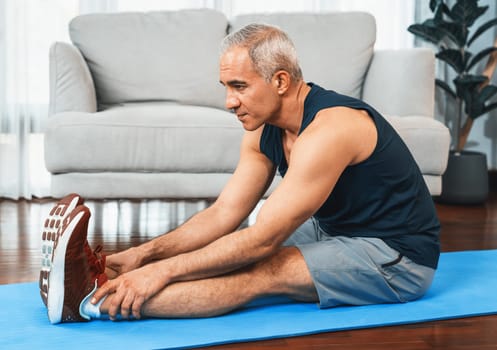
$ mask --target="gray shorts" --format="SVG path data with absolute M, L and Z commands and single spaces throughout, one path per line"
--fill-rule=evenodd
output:
M 359 237 L 329 236 L 320 228 L 316 220 L 311 218 L 292 234 L 284 245 L 297 247 L 302 254 L 310 272 L 319 297 L 320 307 L 324 308 L 342 305 L 361 305 L 383 303 L 394 303 L 411 301 L 423 296 L 431 284 L 435 271 L 431 268 L 417 264 L 390 247 L 380 239 Z

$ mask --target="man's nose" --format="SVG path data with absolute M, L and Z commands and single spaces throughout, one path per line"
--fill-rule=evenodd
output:
M 225 103 L 225 107 L 229 110 L 230 110 L 234 111 L 238 106 L 239 108 L 240 103 L 239 99 L 233 94 L 227 91 Z

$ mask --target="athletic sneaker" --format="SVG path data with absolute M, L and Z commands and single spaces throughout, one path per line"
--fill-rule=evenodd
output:
M 85 202 L 78 194 L 70 194 L 62 199 L 53 207 L 44 223 L 44 227 L 42 235 L 42 260 L 39 281 L 40 295 L 45 306 L 47 306 L 48 293 L 49 287 L 48 283 L 53 257 L 53 249 L 54 241 L 62 234 L 62 230 L 64 223 L 69 217 L 71 213 L 77 205 L 81 205 Z M 86 240 L 84 248 L 87 255 L 91 272 L 95 277 L 104 273 L 106 257 L 102 252 L 102 246 L 98 245 L 93 251 Z
M 90 215 L 89 209 L 83 205 L 79 205 L 73 211 L 64 224 L 60 235 L 56 236 L 54 247 L 53 258 L 49 280 L 48 298 L 47 303 L 49 319 L 51 323 L 87 321 L 88 318 L 82 316 L 79 310 L 81 302 L 96 288 L 107 281 L 107 277 L 103 272 L 95 273 L 96 264 L 92 257 L 98 260 L 98 256 L 94 255 L 89 256 L 87 252 L 87 232 Z
M 41 247 L 42 255 L 41 267 L 39 277 L 39 281 L 40 295 L 44 304 L 47 305 L 48 291 L 48 283 L 53 255 L 53 246 L 56 239 L 61 233 L 61 229 L 64 221 L 78 205 L 83 204 L 83 200 L 78 194 L 70 194 L 59 201 L 51 210 L 48 216 L 44 222 Z

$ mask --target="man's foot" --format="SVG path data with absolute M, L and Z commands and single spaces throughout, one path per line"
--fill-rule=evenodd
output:
M 96 255 L 88 255 L 87 231 L 90 214 L 88 207 L 81 205 L 75 208 L 63 225 L 61 234 L 56 236 L 54 247 L 53 258 L 48 286 L 49 286 L 47 303 L 49 319 L 51 323 L 87 321 L 87 318 L 82 316 L 79 311 L 81 302 L 97 287 L 105 283 L 107 279 L 106 275 L 102 273 L 104 266 L 100 263 L 100 270 L 96 261 L 100 261 Z
M 64 221 L 78 205 L 83 204 L 83 200 L 78 194 L 70 194 L 59 201 L 51 210 L 44 223 L 42 235 L 42 257 L 39 281 L 40 295 L 44 304 L 47 305 L 48 291 L 48 283 L 53 255 L 53 246 L 57 236 L 61 234 L 61 230 Z

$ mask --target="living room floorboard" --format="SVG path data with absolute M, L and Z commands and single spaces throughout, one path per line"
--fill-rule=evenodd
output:
M 327 333 L 307 336 L 211 347 L 209 349 L 378 349 L 394 348 L 397 350 L 410 349 L 497 349 L 497 315 L 493 316 L 474 317 L 409 325 Z M 206 203 L 153 201 L 86 201 L 93 214 L 90 224 L 88 237 L 91 245 L 102 244 L 106 253 L 116 252 L 138 244 L 173 228 L 195 212 L 205 207 Z M 40 255 L 40 231 L 44 218 L 54 204 L 54 200 L 44 199 L 14 201 L 0 198 L 0 284 L 37 281 Z M 497 249 L 497 194 L 494 190 L 485 205 L 477 206 L 464 206 L 437 204 L 437 211 L 442 225 L 441 244 L 443 251 Z

